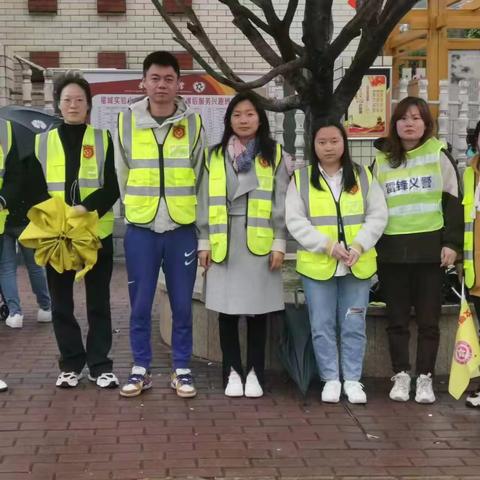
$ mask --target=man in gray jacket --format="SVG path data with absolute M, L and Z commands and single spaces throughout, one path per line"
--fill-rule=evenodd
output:
M 148 54 L 143 63 L 143 85 L 147 95 L 144 99 L 132 105 L 128 111 L 120 114 L 115 149 L 115 160 L 122 201 L 124 202 L 127 227 L 124 243 L 131 308 L 130 337 L 134 363 L 130 377 L 119 393 L 124 397 L 136 396 L 151 386 L 150 364 L 152 359 L 151 342 L 151 311 L 160 269 L 164 271 L 172 313 L 172 368 L 171 386 L 180 397 L 192 397 L 197 395 L 189 365 L 192 349 L 192 319 L 191 302 L 197 266 L 196 195 L 204 163 L 205 135 L 200 116 L 189 109 L 181 97 L 177 96 L 179 84 L 179 67 L 176 58 L 168 52 L 159 51 Z

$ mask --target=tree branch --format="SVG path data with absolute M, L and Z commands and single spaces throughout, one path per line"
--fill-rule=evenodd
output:
M 221 3 L 228 6 L 234 16 L 239 15 L 243 15 L 248 18 L 251 22 L 259 28 L 266 32 L 267 34 L 272 35 L 272 32 L 270 26 L 264 22 L 249 9 L 241 4 L 236 0 L 217 0 Z
M 333 110 L 343 114 L 347 109 L 356 93 L 360 87 L 366 70 L 365 65 L 372 65 L 380 52 L 389 34 L 394 27 L 400 20 L 415 4 L 417 0 L 388 0 L 377 23 L 377 28 L 367 28 L 363 31 L 357 52 L 350 66 L 334 92 Z
M 379 13 L 381 8 L 381 1 L 369 1 L 361 4 L 357 11 L 356 15 L 347 23 L 339 34 L 331 44 L 328 50 L 329 57 L 334 60 L 339 57 L 342 52 L 343 52 L 353 39 L 360 35 L 362 27 L 366 25 L 374 15 Z
M 289 0 L 289 2 L 287 6 L 286 12 L 282 21 L 283 26 L 289 29 L 296 13 L 298 5 L 298 0 Z
M 232 23 L 244 34 L 261 57 L 265 59 L 271 66 L 275 67 L 282 63 L 282 59 L 270 46 L 261 34 L 254 26 L 249 14 L 253 15 L 253 13 L 247 8 L 241 5 L 238 0 L 218 0 L 223 4 L 227 5 L 233 15 L 233 19 Z M 267 26 L 269 35 L 273 35 L 271 27 Z

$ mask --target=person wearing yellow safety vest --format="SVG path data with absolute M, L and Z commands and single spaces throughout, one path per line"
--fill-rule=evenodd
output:
M 128 397 L 136 396 L 152 386 L 150 369 L 152 358 L 151 335 L 151 312 L 160 269 L 163 269 L 172 312 L 172 369 L 170 385 L 180 397 L 194 397 L 196 392 L 190 365 L 192 346 L 192 297 L 197 265 L 197 237 L 195 223 L 196 218 L 197 192 L 204 162 L 205 136 L 200 115 L 193 112 L 181 97 L 177 96 L 180 82 L 178 61 L 170 52 L 158 51 L 150 54 L 144 59 L 142 84 L 147 96 L 119 115 L 117 133 L 115 137 L 116 167 L 127 226 L 124 242 L 131 310 L 130 323 L 130 341 L 133 357 L 133 366 L 129 377 L 119 394 Z
M 462 251 L 463 235 L 463 218 L 458 175 L 455 164 L 448 155 L 444 144 L 433 137 L 434 123 L 427 103 L 418 97 L 407 97 L 398 104 L 392 115 L 389 136 L 377 145 L 379 149 L 374 166 L 374 171 L 384 192 L 389 212 L 389 220 L 384 233 L 377 246 L 379 265 L 379 281 L 385 297 L 388 323 L 387 329 L 392 366 L 394 373 L 392 380 L 394 384 L 388 396 L 395 401 L 409 401 L 411 385 L 409 345 L 410 333 L 409 329 L 411 306 L 415 307 L 418 330 L 416 367 L 417 375 L 415 401 L 419 403 L 433 403 L 435 399 L 432 382 L 439 343 L 439 321 L 441 310 L 444 268 L 454 264 L 458 253 Z
M 11 123 L 10 122 L 0 118 L 0 257 L 3 249 L 3 241 L 6 218 L 8 214 L 7 205 L 14 201 L 19 195 L 18 189 L 12 190 L 12 182 L 5 182 L 15 169 L 19 167 L 18 154 Z M 4 381 L 0 379 L 0 392 L 6 391 L 8 387 Z
M 370 279 L 377 270 L 375 244 L 380 237 L 387 222 L 387 208 L 381 189 L 368 168 L 356 164 L 351 160 L 345 128 L 338 121 L 325 119 L 319 122 L 314 131 L 311 148 L 313 160 L 308 166 L 296 171 L 287 193 L 286 206 L 286 218 L 288 230 L 299 244 L 297 252 L 297 272 L 301 275 L 308 309 L 314 350 L 320 377 L 325 383 L 321 396 L 323 402 L 339 403 L 343 383 L 343 391 L 351 403 L 362 404 L 367 403 L 367 397 L 360 382 L 366 344 L 365 319 L 369 299 Z
M 65 271 L 61 274 L 47 264 L 47 277 L 52 303 L 52 321 L 60 354 L 59 365 L 61 371 L 56 382 L 56 387 L 69 388 L 76 387 L 82 376 L 82 370 L 86 364 L 89 370 L 88 378 L 102 388 L 114 388 L 120 383 L 112 370 L 112 361 L 108 356 L 112 342 L 112 333 L 109 289 L 113 266 L 113 232 L 114 220 L 112 208 L 119 195 L 118 185 L 115 172 L 113 143 L 108 131 L 96 129 L 86 123 L 92 104 L 90 87 L 87 81 L 76 72 L 67 72 L 56 81 L 55 92 L 58 106 L 64 121 L 59 127 L 36 136 L 34 156 L 27 166 L 27 178 L 31 204 L 36 204 L 56 195 L 74 208 L 78 216 L 90 211 L 97 211 L 99 217 L 98 234 L 102 244 L 96 264 L 85 276 L 86 304 L 88 324 L 87 343 L 83 345 L 81 330 L 74 314 L 73 291 L 75 271 Z
M 206 308 L 219 313 L 219 327 L 220 341 L 223 357 L 223 376 L 225 395 L 235 397 L 259 397 L 263 394 L 267 313 L 284 309 L 283 288 L 281 268 L 286 247 L 286 231 L 284 215 L 284 205 L 289 176 L 287 169 L 287 159 L 291 157 L 283 152 L 281 146 L 271 139 L 267 115 L 254 96 L 249 93 L 242 93 L 235 96 L 229 103 L 224 119 L 224 130 L 221 142 L 210 150 L 202 183 L 198 224 L 200 230 L 199 255 L 200 265 L 206 269 Z M 241 315 L 247 316 L 247 353 L 245 386 L 240 350 L 238 324 Z
M 464 241 L 463 264 L 465 284 L 469 290 L 469 296 L 475 307 L 475 311 L 478 319 L 480 315 L 480 217 L 480 152 L 480 120 L 477 124 L 471 139 L 472 148 L 476 153 L 471 159 L 470 166 L 466 168 L 463 177 L 463 184 L 464 194 L 463 198 L 465 226 L 464 233 Z M 475 408 L 480 408 L 480 385 L 477 389 L 469 394 L 466 399 L 466 405 Z

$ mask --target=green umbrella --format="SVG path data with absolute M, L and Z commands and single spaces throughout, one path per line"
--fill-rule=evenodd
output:
M 305 395 L 313 378 L 317 376 L 317 368 L 312 341 L 311 331 L 307 308 L 305 304 L 299 304 L 298 299 L 298 293 L 302 291 L 299 288 L 295 293 L 295 303 L 287 303 L 285 308 L 284 319 L 284 325 L 279 347 L 279 355 L 281 363 L 298 386 L 304 396 Z

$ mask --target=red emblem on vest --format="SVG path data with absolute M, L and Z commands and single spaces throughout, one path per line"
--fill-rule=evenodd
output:
M 84 145 L 83 148 L 83 157 L 87 159 L 89 159 L 93 157 L 94 155 L 94 146 L 90 145 Z
M 180 139 L 184 137 L 185 135 L 185 127 L 182 125 L 177 125 L 173 127 L 173 136 L 178 139 Z
M 268 168 L 270 166 L 268 161 L 266 159 L 262 158 L 260 158 L 259 161 L 260 165 L 264 168 Z

